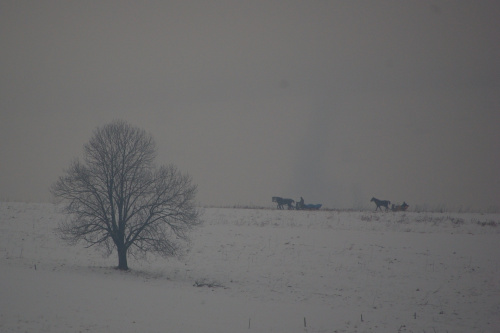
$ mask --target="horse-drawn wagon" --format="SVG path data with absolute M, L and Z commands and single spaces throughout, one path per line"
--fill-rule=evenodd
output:
M 287 206 L 289 210 L 293 209 L 300 210 L 319 210 L 322 206 L 322 204 L 306 204 L 305 205 L 304 200 L 301 196 L 301 200 L 297 202 L 296 203 L 295 206 L 292 204 L 296 202 L 293 199 L 288 198 L 276 197 L 272 197 L 272 202 L 278 203 L 277 204 L 277 208 L 280 209 L 284 209 L 285 204 Z
M 394 212 L 402 211 L 406 211 L 409 206 L 405 201 L 404 203 L 400 205 L 394 205 L 393 203 L 390 209 L 389 206 L 392 203 L 388 200 L 380 200 L 374 197 L 369 201 L 376 203 L 376 210 L 378 210 L 378 209 L 382 210 L 382 207 L 385 207 L 385 210 L 388 211 L 390 210 Z

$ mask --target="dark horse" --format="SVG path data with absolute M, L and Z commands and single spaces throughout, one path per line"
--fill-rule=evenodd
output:
M 277 208 L 280 209 L 284 209 L 283 206 L 286 205 L 287 205 L 289 210 L 295 208 L 291 205 L 295 202 L 293 199 L 277 197 L 272 197 L 272 202 L 276 202 L 277 204 Z
M 375 202 L 376 206 L 376 210 L 380 208 L 381 211 L 383 209 L 380 207 L 385 207 L 387 212 L 389 209 L 390 201 L 386 200 L 381 200 L 374 198 L 376 197 L 371 197 L 373 198 L 369 201 L 371 202 Z

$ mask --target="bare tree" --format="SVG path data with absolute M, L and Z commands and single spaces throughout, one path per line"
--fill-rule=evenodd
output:
M 71 218 L 60 223 L 58 230 L 62 238 L 74 245 L 78 241 L 85 241 L 89 247 L 94 246 L 103 247 L 109 256 L 115 247 L 118 254 L 118 269 L 128 270 L 127 253 L 136 256 L 144 256 L 150 251 L 165 257 L 176 255 L 180 247 L 178 240 L 187 240 L 187 231 L 200 223 L 194 201 L 197 189 L 188 175 L 180 173 L 174 165 L 155 167 L 156 146 L 152 137 L 143 130 L 134 127 L 122 121 L 116 121 L 95 130 L 93 137 L 85 146 L 83 162 L 75 160 L 66 171 L 51 188 L 53 195 L 64 202 L 64 210 Z

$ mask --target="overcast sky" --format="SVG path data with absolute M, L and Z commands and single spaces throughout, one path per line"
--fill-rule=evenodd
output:
M 372 196 L 401 203 L 438 207 L 487 210 L 500 205 L 500 1 L 123 1 L 5 1 L 0 1 L 0 200 L 50 201 L 49 187 L 73 159 L 80 156 L 94 129 L 119 118 L 152 133 L 159 149 L 158 164 L 172 163 L 192 176 L 199 189 L 197 201 L 204 205 L 252 205 L 273 206 L 271 196 L 289 197 L 334 208 L 372 207 L 369 201 Z

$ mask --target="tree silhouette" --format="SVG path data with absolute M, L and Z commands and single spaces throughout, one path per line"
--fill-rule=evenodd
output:
M 152 137 L 142 130 L 122 121 L 116 121 L 95 130 L 94 135 L 84 147 L 84 161 L 75 160 L 65 172 L 51 188 L 52 194 L 64 203 L 64 211 L 71 217 L 59 224 L 58 231 L 60 236 L 71 244 L 84 241 L 88 247 L 95 246 L 103 247 L 109 256 L 115 247 L 118 254 L 118 269 L 128 270 L 127 253 L 140 258 L 151 252 L 165 257 L 177 255 L 180 247 L 179 240 L 187 240 L 187 231 L 200 223 L 194 201 L 197 189 L 188 175 L 181 173 L 173 164 L 155 168 L 156 146 Z

